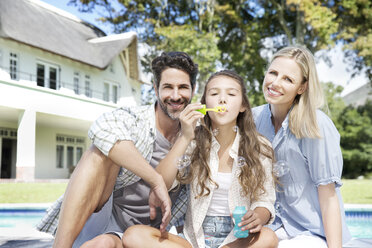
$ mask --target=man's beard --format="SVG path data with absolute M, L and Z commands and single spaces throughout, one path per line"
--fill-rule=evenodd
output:
M 166 103 L 167 102 L 169 102 L 172 100 L 166 100 L 166 102 L 165 102 L 161 101 L 158 97 L 158 102 L 161 109 L 169 118 L 173 120 L 177 120 L 179 119 L 179 115 L 181 111 L 183 111 L 186 106 L 191 102 L 191 98 L 188 102 L 186 98 L 183 98 L 178 101 L 183 102 L 183 108 L 178 111 L 174 113 L 170 113 L 167 108 Z M 177 116 L 175 115 L 176 113 L 177 115 Z

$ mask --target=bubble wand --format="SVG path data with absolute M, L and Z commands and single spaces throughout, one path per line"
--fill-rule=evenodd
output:
M 206 115 L 207 110 L 208 111 L 219 112 L 225 112 L 227 110 L 225 106 L 217 106 L 213 108 L 206 108 L 206 105 L 205 104 L 201 105 L 204 107 L 195 111 L 198 111 L 202 113 L 202 114 Z

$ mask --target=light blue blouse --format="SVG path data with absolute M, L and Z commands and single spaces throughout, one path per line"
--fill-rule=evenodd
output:
M 325 238 L 317 189 L 318 185 L 326 185 L 334 182 L 336 186 L 336 191 L 340 205 L 342 220 L 342 232 L 343 244 L 352 239 L 346 224 L 344 209 L 339 187 L 342 185 L 341 178 L 343 163 L 342 155 L 340 147 L 340 136 L 338 132 L 330 118 L 320 110 L 317 111 L 317 119 L 322 138 L 320 139 L 313 139 L 307 138 L 297 139 L 294 134 L 290 131 L 288 124 L 288 114 L 283 122 L 282 126 L 276 134 L 271 119 L 271 115 L 270 106 L 268 104 L 253 108 L 253 115 L 258 132 L 265 136 L 272 144 L 275 153 L 276 161 L 285 160 L 290 171 L 279 178 L 279 180 L 282 186 L 277 186 L 276 218 L 274 222 L 270 227 L 275 230 L 283 226 L 290 236 L 296 236 L 300 234 L 311 235 L 317 235 Z

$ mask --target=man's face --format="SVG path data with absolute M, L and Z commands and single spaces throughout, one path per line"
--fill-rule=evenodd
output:
M 161 79 L 159 84 L 159 88 L 155 90 L 158 100 L 159 105 L 163 112 L 169 117 L 173 120 L 178 119 L 180 113 L 191 101 L 193 93 L 190 81 L 189 75 L 185 72 L 181 70 L 173 68 L 166 68 L 161 74 Z

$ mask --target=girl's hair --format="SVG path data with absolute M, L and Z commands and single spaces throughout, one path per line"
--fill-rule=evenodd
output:
M 303 75 L 302 84 L 307 83 L 307 89 L 300 95 L 295 98 L 292 109 L 289 116 L 289 127 L 292 133 L 298 138 L 302 138 L 306 137 L 311 138 L 321 138 L 317 122 L 316 114 L 316 110 L 322 108 L 325 104 L 324 96 L 322 87 L 319 81 L 313 55 L 307 48 L 299 46 L 290 46 L 282 49 L 275 53 L 270 63 L 274 61 L 276 58 L 283 57 L 293 59 L 301 69 L 302 75 Z
M 250 198 L 251 202 L 257 200 L 261 194 L 265 194 L 264 183 L 266 179 L 265 170 L 261 162 L 262 156 L 273 159 L 273 151 L 267 140 L 257 132 L 253 119 L 249 101 L 247 97 L 244 81 L 238 74 L 232 71 L 225 70 L 214 73 L 207 81 L 201 101 L 202 105 L 206 103 L 207 84 L 213 79 L 219 77 L 228 77 L 238 82 L 241 87 L 242 99 L 242 104 L 245 108 L 245 111 L 238 114 L 237 123 L 241 137 L 240 139 L 238 156 L 245 157 L 246 165 L 242 166 L 240 174 L 238 179 L 243 190 L 243 195 Z M 193 180 L 197 180 L 197 197 L 206 196 L 210 194 L 210 190 L 206 184 L 207 180 L 218 186 L 211 178 L 211 172 L 209 166 L 209 158 L 211 147 L 212 138 L 211 127 L 211 120 L 208 114 L 207 114 L 196 129 L 195 134 L 196 146 L 191 156 L 191 164 L 187 171 L 180 171 L 176 177 L 182 184 L 190 184 Z

